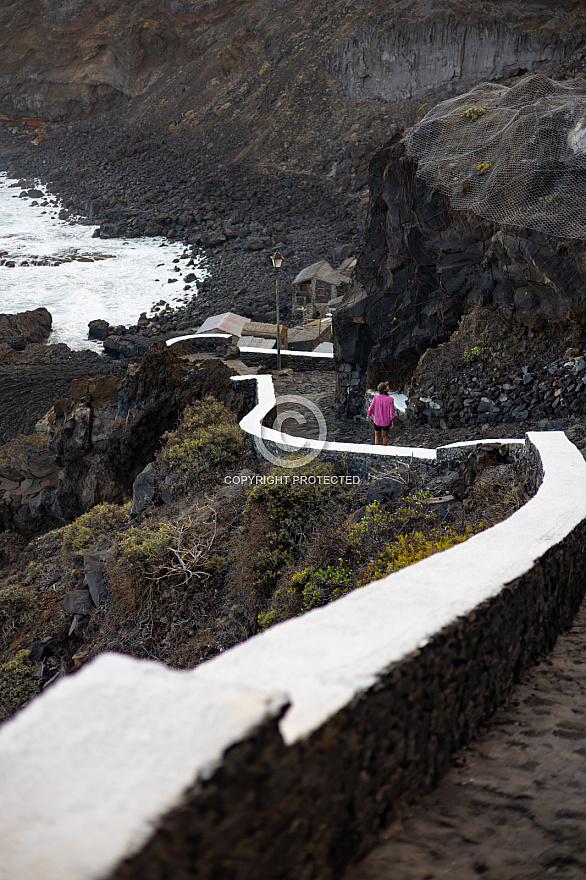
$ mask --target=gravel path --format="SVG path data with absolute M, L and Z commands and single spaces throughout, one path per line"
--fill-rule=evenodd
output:
M 276 397 L 290 395 L 308 399 L 319 407 L 327 425 L 327 440 L 358 443 L 373 442 L 373 431 L 370 425 L 339 419 L 336 414 L 334 405 L 336 380 L 334 371 L 305 371 L 274 379 Z M 284 407 L 289 411 L 293 410 L 306 419 L 306 423 L 298 422 L 293 419 L 287 420 L 282 426 L 284 431 L 292 435 L 319 439 L 319 426 L 315 416 L 306 406 L 287 403 Z
M 477 880 L 543 880 L 550 877 L 581 880 L 586 876 L 586 654 L 586 605 L 584 601 L 571 630 L 560 637 L 553 652 L 536 665 L 516 689 L 508 703 L 496 713 L 488 728 L 461 754 L 436 791 L 410 810 L 405 806 L 386 833 L 387 841 L 378 846 L 363 862 L 349 869 L 342 880 Z

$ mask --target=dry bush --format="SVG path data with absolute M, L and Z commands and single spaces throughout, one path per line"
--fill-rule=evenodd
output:
M 233 600 L 227 612 L 224 623 L 226 637 L 231 644 L 235 644 L 247 638 L 256 631 L 258 597 L 254 564 L 258 554 L 266 546 L 267 536 L 271 530 L 271 520 L 263 505 L 254 504 L 249 507 L 248 527 L 235 535 L 232 546 L 231 563 L 226 580 Z
M 477 476 L 468 492 L 464 502 L 470 519 L 477 522 L 481 521 L 485 527 L 491 526 L 505 519 L 526 503 L 529 497 L 524 489 L 514 468 L 508 465 L 497 465 L 485 469 Z
M 140 527 L 133 527 L 120 533 L 115 560 L 108 567 L 109 600 L 107 609 L 102 611 L 91 649 L 91 656 L 105 650 L 113 650 L 139 657 L 149 657 L 162 660 L 173 666 L 184 665 L 185 657 L 191 654 L 184 645 L 194 634 L 209 602 L 208 580 L 212 580 L 217 561 L 210 553 L 215 535 L 215 512 L 210 509 L 210 519 L 201 523 L 189 515 Z M 202 507 L 195 511 L 202 516 Z
M 159 456 L 159 461 L 167 463 L 172 475 L 173 487 L 178 491 L 185 491 L 196 483 L 204 476 L 208 477 L 236 461 L 243 453 L 245 435 L 236 423 L 235 416 L 219 401 L 209 395 L 202 400 L 197 401 L 183 411 L 180 422 L 176 430 L 166 433 L 163 438 L 165 445 Z

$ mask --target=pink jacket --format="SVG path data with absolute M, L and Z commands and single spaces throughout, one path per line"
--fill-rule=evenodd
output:
M 369 418 L 374 410 L 374 424 L 381 427 L 388 427 L 395 416 L 394 403 L 393 397 L 389 394 L 381 393 L 377 393 L 374 397 L 369 407 L 367 414 Z

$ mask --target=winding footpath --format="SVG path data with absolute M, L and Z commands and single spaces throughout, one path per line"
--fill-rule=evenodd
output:
M 560 636 L 554 650 L 537 664 L 514 691 L 506 705 L 496 712 L 487 728 L 461 753 L 434 793 L 426 797 L 414 808 L 404 806 L 384 835 L 387 839 L 359 864 L 347 870 L 343 880 L 478 880 L 540 880 L 551 877 L 566 880 L 583 880 L 586 873 L 586 617 L 586 600 L 579 610 L 571 630 Z

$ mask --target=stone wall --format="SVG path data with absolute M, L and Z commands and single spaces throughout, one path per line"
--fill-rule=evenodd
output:
M 452 752 L 466 744 L 482 722 L 504 701 L 533 659 L 552 647 L 560 630 L 569 626 L 585 589 L 577 569 L 586 563 L 584 524 L 560 548 L 545 557 L 531 573 L 506 586 L 502 594 L 441 631 L 431 642 L 381 674 L 377 683 L 305 740 L 287 749 L 280 738 L 275 720 L 257 732 L 254 737 L 229 751 L 221 768 L 208 780 L 202 781 L 189 792 L 186 802 L 171 813 L 145 849 L 110 875 L 117 880 L 183 875 L 209 880 L 225 874 L 241 880 L 327 880 L 341 876 L 347 866 L 378 841 L 380 832 L 395 821 L 401 796 L 430 792 L 449 768 Z
M 407 414 L 425 424 L 445 429 L 467 425 L 523 422 L 529 419 L 586 418 L 586 357 L 575 348 L 573 355 L 536 368 L 523 367 L 516 373 L 508 373 L 480 366 L 476 369 L 464 370 L 458 379 L 443 388 L 434 385 L 411 396 L 407 405 Z

